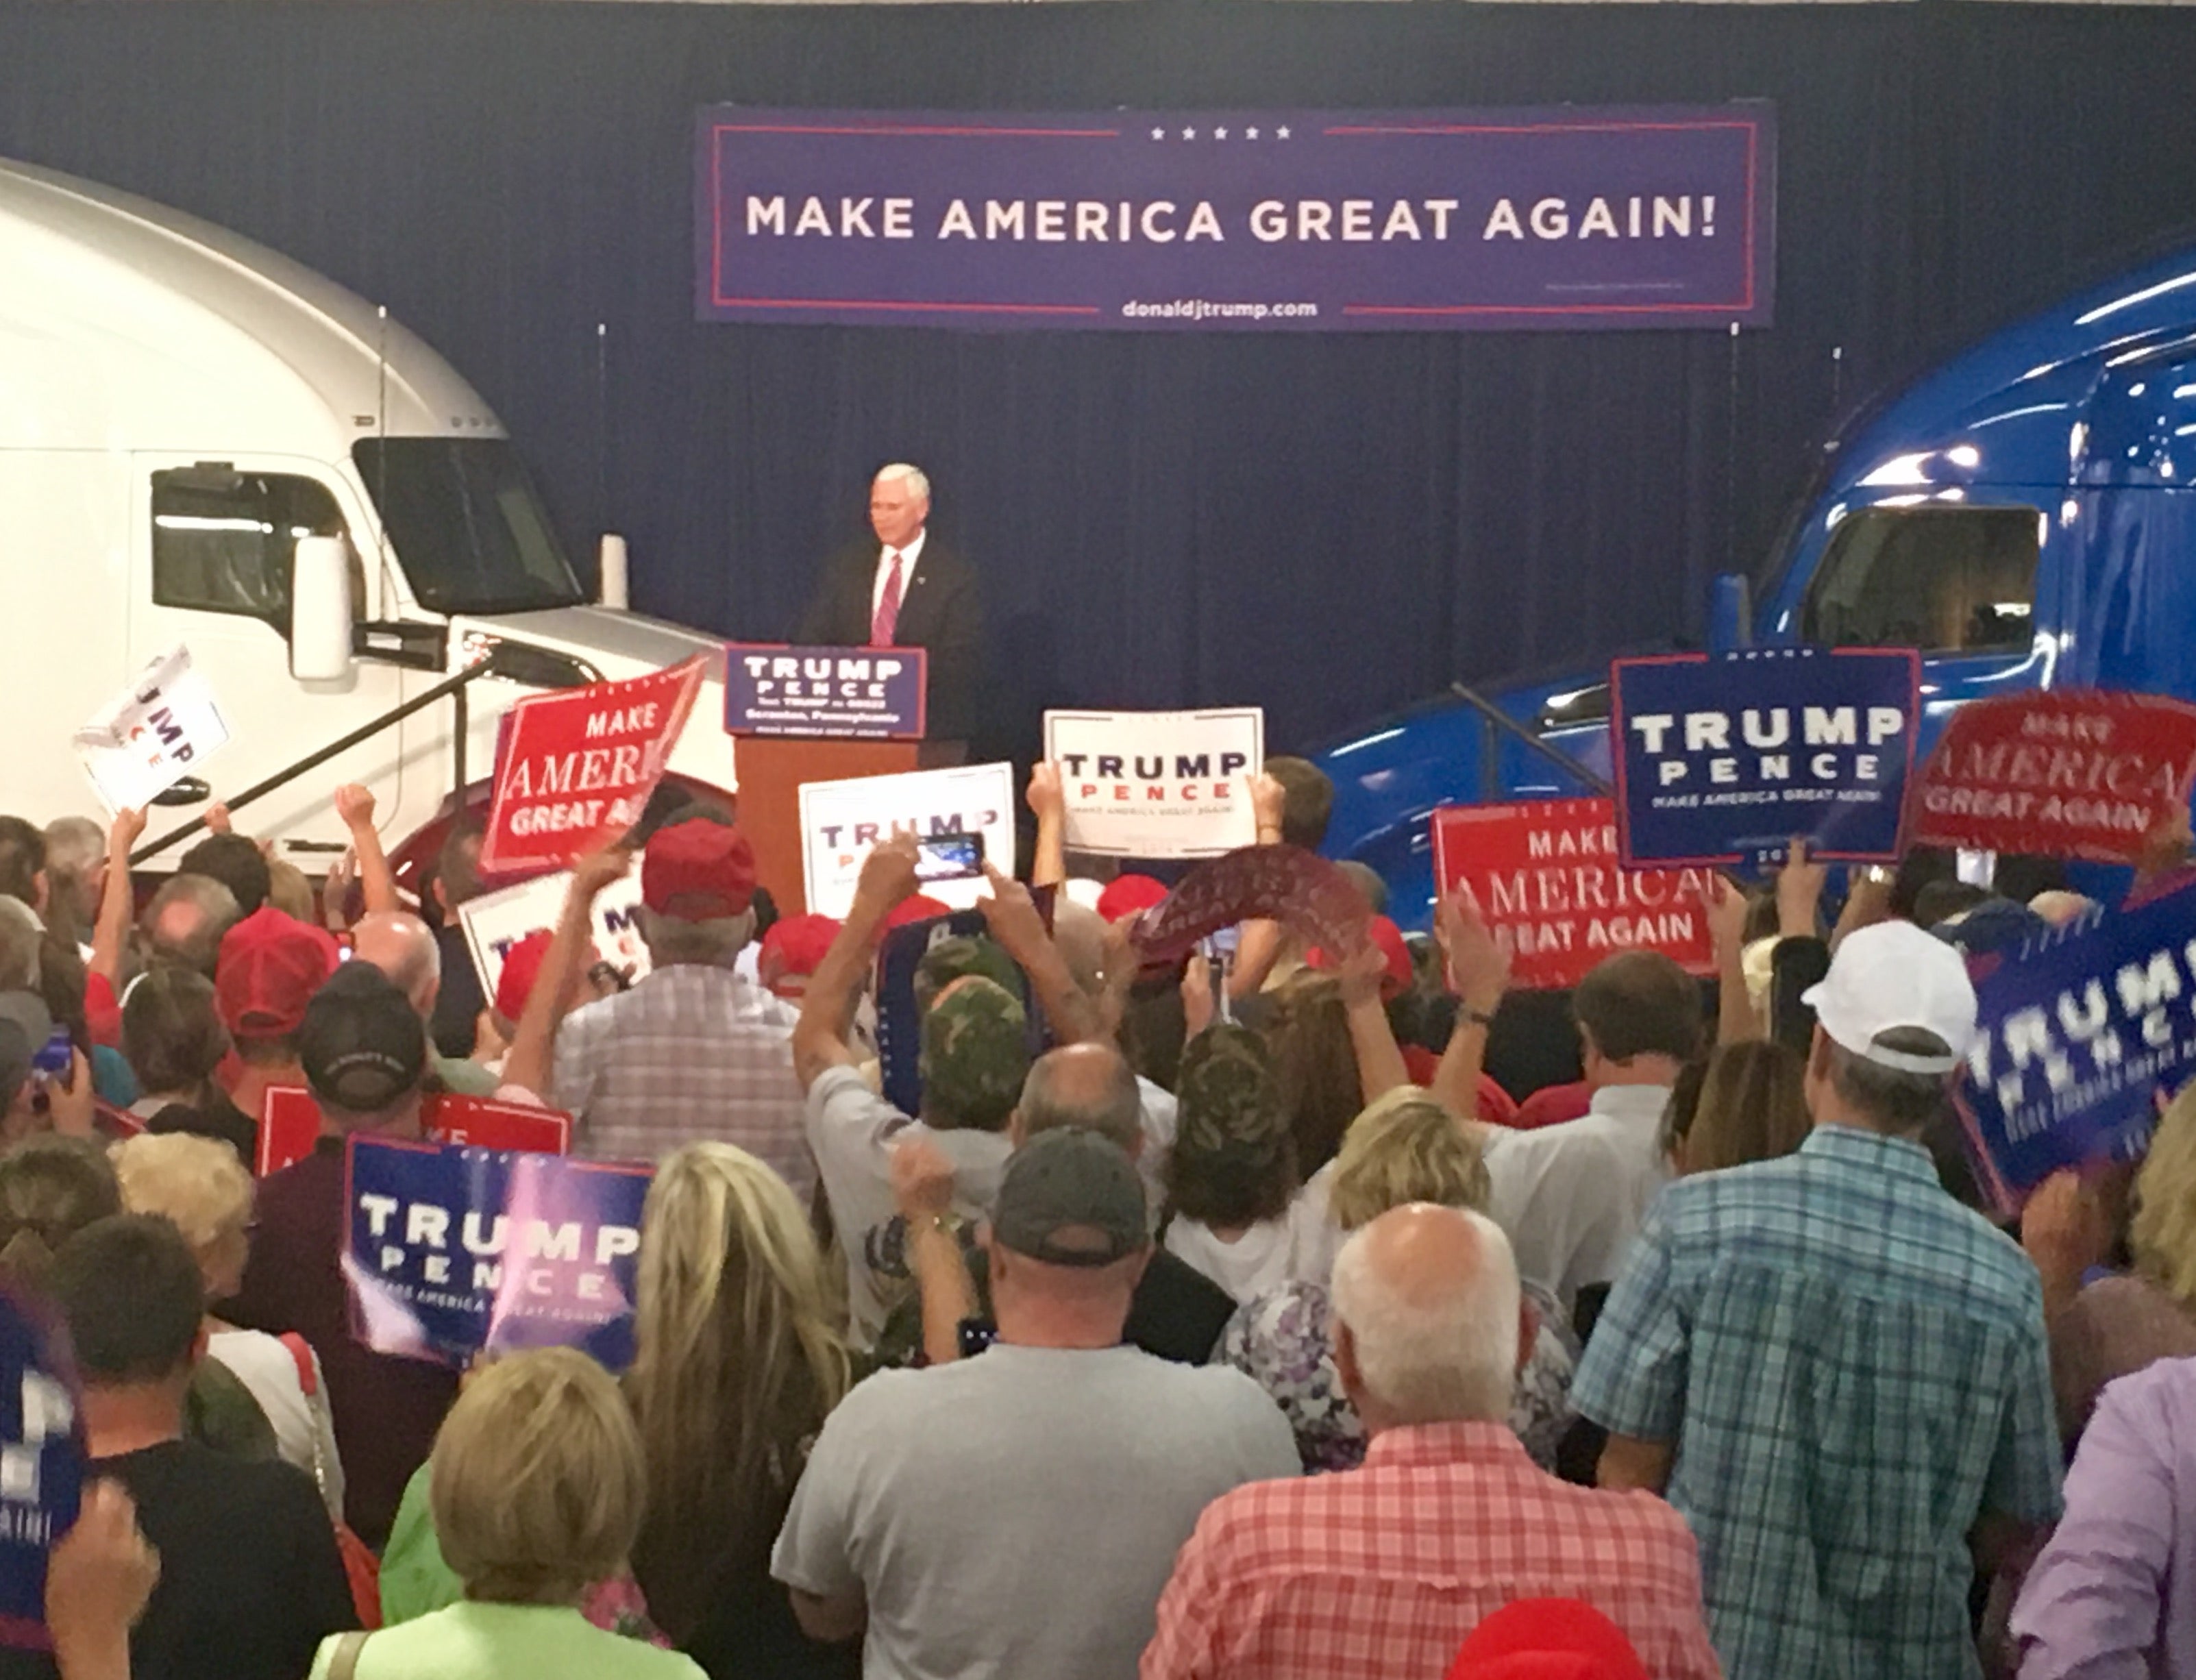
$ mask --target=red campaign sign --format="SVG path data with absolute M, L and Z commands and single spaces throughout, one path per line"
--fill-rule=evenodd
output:
M 321 1130 L 321 1114 L 310 1092 L 303 1087 L 270 1087 L 265 1092 L 260 1119 L 254 1170 L 257 1176 L 265 1178 L 311 1155 Z
M 1911 843 L 1943 847 L 2128 863 L 2138 857 L 2145 836 L 2177 810 L 2186 811 L 2196 760 L 2196 705 L 2158 696 L 2091 690 L 2056 690 L 1966 702 L 1956 710 L 1911 794 Z
M 1621 868 L 1614 804 L 1608 799 L 1576 800 L 1440 808 L 1430 819 L 1436 879 L 1444 896 L 1461 882 L 1470 886 L 1493 935 L 1513 955 L 1512 982 L 1525 989 L 1560 989 L 1574 985 L 1602 960 L 1621 950 L 1642 949 L 1662 951 L 1693 973 L 1713 972 L 1713 952 L 1704 899 L 1712 871 L 1699 868 Z
M 436 1142 L 483 1147 L 491 1150 L 564 1156 L 569 1153 L 572 1117 L 566 1112 L 535 1106 L 448 1093 L 430 1099 L 422 1111 L 423 1134 Z
M 562 868 L 619 836 L 638 822 L 699 692 L 707 656 L 696 655 L 680 664 L 648 675 L 530 698 L 513 707 L 499 750 L 494 790 L 481 858 L 482 870 L 491 875 Z
M 1277 920 L 1304 940 L 1346 957 L 1363 949 L 1370 915 L 1363 895 L 1334 864 L 1306 851 L 1283 844 L 1241 848 L 1202 865 L 1184 876 L 1165 899 L 1141 915 L 1131 932 L 1141 966 L 1149 969 L 1170 966 L 1186 958 L 1200 938 L 1246 920 Z

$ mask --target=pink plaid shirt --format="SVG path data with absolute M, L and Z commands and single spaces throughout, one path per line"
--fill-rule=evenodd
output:
M 1179 1557 L 1159 1608 L 1156 1636 L 1141 1659 L 1141 1680 L 1389 1680 L 1442 1675 L 1469 1632 L 1488 1614 L 1517 1597 L 1560 1596 L 1587 1600 L 1626 1631 L 1656 1680 L 1715 1680 L 1721 1671 L 1705 1630 L 1696 1543 L 1681 1516 L 1655 1496 L 1576 1488 L 1540 1470 L 1505 1425 L 1468 1422 L 1396 1429 L 1374 1436 L 1362 1469 L 1293 1481 L 1251 1483 L 1209 1505 Z

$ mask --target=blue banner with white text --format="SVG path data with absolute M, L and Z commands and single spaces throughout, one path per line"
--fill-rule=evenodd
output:
M 984 327 L 1320 331 L 1762 326 L 1771 323 L 1774 263 L 1775 115 L 1765 101 L 1702 107 L 961 113 L 706 107 L 697 117 L 695 164 L 696 311 L 701 320 Z
M 1712 865 L 1781 861 L 1792 838 L 1805 838 L 1812 855 L 1829 860 L 1892 862 L 1898 854 L 1905 786 L 1912 767 L 1919 719 L 1919 658 L 1912 650 L 1783 648 L 1617 661 L 1611 667 L 1611 732 L 1621 857 L 1626 865 Z
M 2156 1122 L 2158 1091 L 2176 1089 L 2196 1068 L 2196 884 L 2191 882 L 2121 913 L 2090 912 L 2075 922 L 2037 936 L 2023 948 L 1982 967 L 1977 986 L 1979 1035 L 1968 1059 L 1961 1105 L 1989 1187 L 2008 1211 L 2059 1169 L 2141 1156 Z
M 615 1372 L 633 1360 L 634 1295 L 642 1210 L 652 1173 L 645 1167 L 371 1138 L 352 1138 L 348 1146 L 346 1172 L 347 1244 L 342 1266 L 350 1291 L 354 1335 L 375 1351 L 465 1367 L 477 1354 L 551 1346 L 576 1346 Z

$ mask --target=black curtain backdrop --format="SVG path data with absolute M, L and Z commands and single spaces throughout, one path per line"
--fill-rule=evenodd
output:
M 2196 18 L 2178 9 L 1945 3 L 1784 6 L 1138 3 L 885 7 L 432 3 L 0 3 L 0 153 L 55 166 L 186 209 L 264 241 L 390 308 L 484 391 L 530 459 L 585 575 L 601 529 L 628 534 L 638 607 L 732 634 L 783 634 L 824 551 L 860 528 L 867 476 L 887 459 L 917 460 L 938 483 L 936 523 L 985 570 L 1009 718 L 1026 736 L 1038 705 L 1263 703 L 1275 746 L 1304 744 L 1463 678 L 1568 661 L 1697 632 L 1708 576 L 1760 561 L 1839 414 L 1975 336 L 2196 226 Z M 1776 327 L 1734 339 L 1724 332 L 1182 336 L 709 326 L 691 317 L 691 122 L 703 102 L 954 109 L 1697 102 L 1773 99 L 1782 147 Z

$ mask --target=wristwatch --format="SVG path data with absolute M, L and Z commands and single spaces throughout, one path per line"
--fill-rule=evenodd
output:
M 1467 1005 L 1459 1005 L 1459 1018 L 1460 1021 L 1485 1029 L 1490 1029 L 1496 1017 L 1494 1012 L 1477 1010 Z

